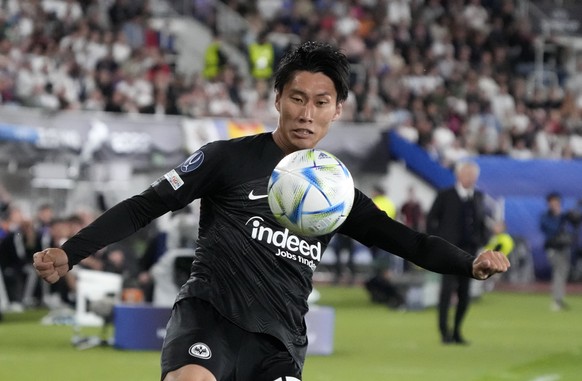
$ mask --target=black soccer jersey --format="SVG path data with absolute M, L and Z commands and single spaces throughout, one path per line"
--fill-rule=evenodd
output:
M 299 237 L 279 225 L 270 212 L 267 197 L 267 186 L 271 172 L 284 155 L 283 151 L 275 144 L 270 133 L 232 140 L 213 142 L 203 147 L 182 164 L 162 177 L 154 185 L 154 189 L 174 211 L 201 197 L 199 238 L 190 278 L 179 294 L 179 298 L 194 296 L 207 300 L 222 314 L 244 329 L 254 332 L 268 333 L 282 340 L 297 360 L 303 359 L 306 342 L 306 334 L 303 318 L 308 309 L 307 299 L 312 289 L 312 276 L 332 235 L 311 238 Z
M 307 299 L 312 289 L 312 276 L 333 234 L 316 237 L 300 237 L 281 227 L 272 216 L 267 202 L 267 184 L 272 171 L 285 154 L 275 143 L 270 132 L 242 138 L 209 143 L 189 157 L 186 161 L 158 179 L 151 188 L 116 205 L 61 246 L 68 255 L 71 267 L 104 246 L 126 237 L 168 211 L 181 209 L 197 198 L 201 199 L 199 238 L 190 278 L 180 291 L 178 298 L 196 296 L 209 302 L 224 316 L 245 330 L 273 335 L 283 342 L 301 366 L 305 357 L 307 341 L 304 317 L 308 310 Z M 373 203 L 371 199 L 356 188 L 353 207 L 348 217 L 338 231 L 368 246 L 376 246 L 397 255 L 431 271 L 471 276 L 473 257 L 440 238 L 416 232 L 391 219 Z

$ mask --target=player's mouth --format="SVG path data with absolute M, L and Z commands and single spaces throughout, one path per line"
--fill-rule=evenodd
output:
M 300 137 L 307 137 L 313 135 L 313 132 L 307 129 L 296 129 L 292 131 L 294 134 Z

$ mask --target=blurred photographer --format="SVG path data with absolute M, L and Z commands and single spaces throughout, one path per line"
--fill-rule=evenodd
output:
M 545 237 L 544 246 L 548 260 L 552 268 L 552 284 L 551 291 L 553 299 L 551 309 L 557 311 L 567 309 L 567 305 L 564 300 L 566 292 L 566 286 L 568 279 L 571 266 L 571 256 L 574 237 L 572 226 L 572 213 L 563 212 L 562 205 L 562 198 L 560 194 L 556 192 L 552 192 L 546 197 L 547 205 L 547 209 L 542 215 L 540 219 L 540 228 Z

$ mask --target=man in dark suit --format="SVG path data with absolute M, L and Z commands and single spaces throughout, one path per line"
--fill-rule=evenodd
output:
M 435 199 L 427 217 L 427 233 L 442 237 L 471 254 L 476 254 L 478 249 L 486 243 L 488 236 L 488 230 L 486 226 L 486 216 L 483 193 L 475 189 L 480 170 L 479 166 L 473 162 L 466 161 L 458 164 L 455 169 L 456 182 L 454 186 L 440 191 Z M 461 333 L 462 324 L 470 303 L 470 278 L 462 276 L 444 274 L 442 278 L 438 307 L 438 318 L 440 334 L 443 343 L 467 344 Z M 448 319 L 452 296 L 456 291 L 457 297 L 457 303 L 453 326 L 451 331 Z

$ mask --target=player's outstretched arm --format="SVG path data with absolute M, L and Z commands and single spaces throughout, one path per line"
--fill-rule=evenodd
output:
M 509 261 L 505 255 L 498 251 L 487 250 L 487 251 L 482 252 L 477 256 L 473 262 L 472 271 L 473 276 L 475 279 L 484 280 L 497 273 L 501 273 L 506 272 L 511 265 Z
M 37 252 L 33 255 L 33 265 L 38 275 L 47 282 L 52 284 L 55 283 L 69 271 L 69 261 L 66 252 L 59 248 L 47 248 L 47 249 Z

